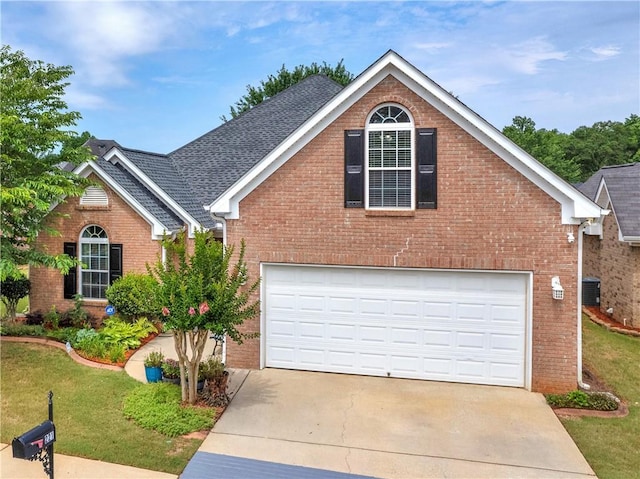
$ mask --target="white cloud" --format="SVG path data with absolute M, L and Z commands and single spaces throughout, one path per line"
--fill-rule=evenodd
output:
M 439 53 L 440 50 L 452 47 L 454 45 L 449 42 L 430 42 L 428 43 L 418 43 L 413 46 L 418 50 L 423 51 L 429 53 Z
M 64 38 L 66 46 L 71 48 L 84 78 L 94 85 L 122 85 L 128 82 L 124 64 L 132 57 L 148 54 L 159 50 L 173 34 L 175 26 L 172 26 L 172 9 L 161 3 L 146 4 L 126 3 L 61 2 L 49 4 L 53 20 L 52 33 L 59 38 Z
M 517 44 L 512 47 L 501 52 L 498 50 L 498 56 L 502 58 L 507 67 L 515 71 L 530 75 L 538 74 L 542 63 L 550 60 L 565 61 L 568 57 L 567 53 L 558 50 L 544 37 L 536 37 Z
M 590 48 L 590 50 L 595 56 L 597 60 L 605 60 L 617 56 L 621 53 L 621 49 L 619 47 L 611 45 L 606 45 L 608 46 L 596 47 Z
M 88 110 L 101 110 L 108 107 L 108 103 L 106 99 L 101 96 L 83 91 L 71 84 L 65 91 L 65 100 L 71 110 L 79 111 Z

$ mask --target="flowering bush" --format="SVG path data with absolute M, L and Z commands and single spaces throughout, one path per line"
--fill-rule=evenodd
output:
M 179 233 L 175 239 L 166 238 L 162 241 L 166 252 L 166 261 L 159 261 L 150 272 L 157 281 L 158 304 L 165 330 L 172 330 L 179 362 L 183 367 L 183 375 L 181 379 L 182 399 L 193 404 L 197 397 L 196 384 L 187 384 L 187 376 L 197 377 L 204 348 L 211 333 L 218 337 L 227 337 L 240 344 L 244 339 L 256 337 L 257 333 L 248 333 L 239 329 L 245 320 L 255 318 L 259 313 L 259 303 L 252 294 L 258 290 L 259 280 L 252 283 L 248 282 L 247 268 L 244 260 L 245 246 L 243 241 L 235 262 L 231 261 L 234 256 L 234 248 L 224 245 L 215 239 L 210 231 L 196 231 L 193 244 L 193 254 L 188 251 L 185 231 Z M 186 345 L 191 344 L 190 353 Z
M 165 359 L 162 364 L 162 369 L 163 377 L 170 379 L 176 379 L 180 378 L 180 373 L 179 362 L 174 359 Z

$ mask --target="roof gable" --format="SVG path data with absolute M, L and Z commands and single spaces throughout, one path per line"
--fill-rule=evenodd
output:
M 302 125 L 265 155 L 250 169 L 228 186 L 209 206 L 210 211 L 219 217 L 239 218 L 239 202 L 256 187 L 310 141 L 316 135 L 390 74 L 462 128 L 561 204 L 562 212 L 562 222 L 566 224 L 577 224 L 586 218 L 596 218 L 601 216 L 601 210 L 598 206 L 541 164 L 487 122 L 394 52 L 390 50 L 376 62 L 330 99 Z
M 640 242 L 640 163 L 607 166 L 602 168 L 588 179 L 580 188 L 582 192 L 604 207 L 609 207 L 600 201 L 607 199 L 617 221 L 622 241 Z
M 87 144 L 97 158 L 78 167 L 76 172 L 85 176 L 93 172 L 97 175 L 153 226 L 153 236 L 158 239 L 166 232 L 172 232 L 187 224 L 190 232 L 199 227 L 212 228 L 215 224 L 204 208 L 193 201 L 193 196 L 183 183 L 180 175 L 169 158 L 165 155 L 124 148 L 114 141 L 91 139 Z

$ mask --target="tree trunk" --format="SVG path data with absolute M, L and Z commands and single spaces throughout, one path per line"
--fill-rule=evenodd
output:
M 181 379 L 182 399 L 183 403 L 187 401 L 191 404 L 195 404 L 197 397 L 197 387 L 199 367 L 209 331 L 196 329 L 188 331 L 173 331 L 174 343 L 179 360 Z M 188 351 L 190 345 L 191 353 L 191 358 L 189 358 Z M 187 382 L 187 375 L 189 379 Z

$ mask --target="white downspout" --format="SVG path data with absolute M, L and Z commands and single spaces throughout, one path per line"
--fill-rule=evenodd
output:
M 581 389 L 588 390 L 592 387 L 582 381 L 582 297 L 582 279 L 583 269 L 582 265 L 583 257 L 583 238 L 585 228 L 591 224 L 591 220 L 586 220 L 579 225 L 578 232 L 578 272 L 577 276 L 578 280 L 577 289 L 577 383 Z
M 227 227 L 225 218 L 220 216 L 216 216 L 213 212 L 209 211 L 211 217 L 214 223 L 219 223 L 218 222 L 222 224 L 222 230 L 223 244 L 226 248 L 227 244 Z M 222 362 L 226 364 L 227 337 L 224 337 L 222 343 L 222 352 L 221 354 L 222 358 Z

